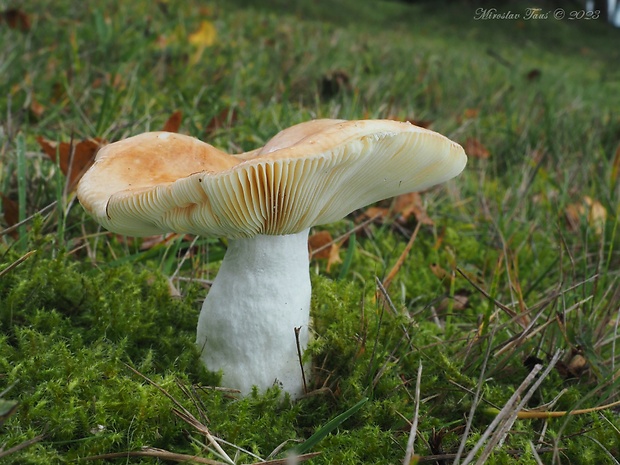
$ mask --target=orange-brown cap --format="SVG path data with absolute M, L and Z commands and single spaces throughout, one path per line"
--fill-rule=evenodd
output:
M 464 168 L 467 158 L 461 146 L 439 134 L 407 123 L 384 120 L 315 120 L 293 126 L 280 132 L 261 149 L 237 155 L 229 155 L 195 138 L 174 133 L 157 132 L 141 134 L 109 145 L 101 149 L 94 164 L 78 184 L 78 196 L 83 206 L 106 228 L 117 233 L 139 236 L 171 232 L 219 235 L 229 237 L 250 237 L 260 234 L 282 235 L 296 233 L 314 225 L 328 223 L 339 219 L 356 209 L 385 198 L 430 187 L 458 175 Z

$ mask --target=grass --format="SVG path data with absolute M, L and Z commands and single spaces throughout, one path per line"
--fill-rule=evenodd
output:
M 25 219 L 0 237 L 0 455 L 7 464 L 90 463 L 159 463 L 197 457 L 195 464 L 234 461 L 239 464 L 282 459 L 287 450 L 314 454 L 307 463 L 371 464 L 422 463 L 442 460 L 446 463 L 618 463 L 620 437 L 617 407 L 549 419 L 543 411 L 570 412 L 618 401 L 619 253 L 620 80 L 616 66 L 618 32 L 598 22 L 538 21 L 473 21 L 472 7 L 372 2 L 262 2 L 260 7 L 242 0 L 226 2 L 53 2 L 40 0 L 23 7 L 31 24 L 28 32 L 1 24 L 0 80 L 0 190 L 3 194 L 4 227 Z M 183 111 L 182 131 L 230 151 L 248 150 L 263 143 L 280 129 L 315 117 L 410 119 L 432 121 L 432 128 L 469 147 L 470 163 L 460 178 L 421 195 L 434 225 L 422 225 L 402 265 L 395 269 L 417 222 L 392 216 L 357 228 L 358 211 L 339 223 L 323 226 L 336 238 L 358 228 L 340 248 L 341 264 L 312 260 L 314 330 L 312 395 L 294 404 L 281 401 L 276 390 L 239 400 L 218 387 L 218 376 L 202 368 L 193 342 L 200 303 L 226 249 L 220 239 L 179 237 L 141 249 L 142 242 L 105 233 L 81 210 L 57 165 L 44 156 L 36 138 L 66 142 L 98 137 L 111 141 L 161 127 L 175 110 Z M 190 38 L 204 20 L 215 27 L 216 36 L 192 44 Z M 523 409 L 543 409 L 538 419 L 516 419 L 523 398 Z M 483 143 L 490 157 L 479 158 L 473 140 Z M 379 286 L 393 269 L 397 271 L 386 290 Z

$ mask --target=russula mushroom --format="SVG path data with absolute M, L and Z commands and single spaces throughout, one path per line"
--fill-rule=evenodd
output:
M 439 134 L 407 123 L 384 120 L 343 121 L 322 119 L 302 123 L 281 131 L 262 148 L 236 155 L 230 155 L 194 138 L 174 133 L 158 132 L 145 133 L 105 146 L 98 154 L 95 162 L 79 183 L 78 196 L 82 205 L 103 227 L 120 234 L 141 236 L 173 232 L 223 236 L 229 239 L 227 251 L 215 280 L 205 300 L 198 320 L 197 343 L 208 370 L 223 372 L 223 384 L 248 394 L 255 385 L 261 391 L 277 383 L 294 398 L 304 393 L 297 344 L 304 350 L 308 344 L 310 319 L 309 312 L 311 291 L 307 239 L 310 226 L 333 222 L 370 203 L 404 193 L 425 189 L 454 177 L 464 169 L 467 158 L 461 146 Z

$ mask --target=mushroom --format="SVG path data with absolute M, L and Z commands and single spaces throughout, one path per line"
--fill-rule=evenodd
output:
M 228 237 L 228 249 L 202 307 L 198 322 L 197 343 L 201 351 L 201 359 L 209 370 L 223 372 L 222 384 L 248 394 L 254 386 L 263 391 L 276 383 L 294 399 L 304 392 L 298 349 L 304 352 L 309 340 L 311 290 L 307 238 L 310 227 L 339 220 L 354 210 L 388 197 L 424 189 L 453 178 L 464 169 L 467 158 L 461 146 L 439 134 L 407 123 L 384 120 L 349 121 L 322 119 L 298 124 L 280 132 L 263 147 L 246 153 L 230 155 L 193 137 L 167 132 L 145 133 L 108 145 L 99 151 L 95 163 L 80 181 L 77 192 L 81 204 L 103 227 L 120 234 L 139 236 L 175 232 Z

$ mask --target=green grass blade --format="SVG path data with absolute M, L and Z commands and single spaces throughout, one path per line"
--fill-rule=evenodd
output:
M 293 448 L 291 452 L 300 455 L 308 452 L 318 443 L 346 420 L 357 412 L 368 400 L 368 398 L 362 398 L 359 402 L 349 409 L 331 420 L 322 427 L 303 443 L 295 448 Z
M 27 177 L 26 160 L 26 150 L 24 137 L 21 133 L 17 135 L 16 141 L 17 149 L 16 153 L 17 161 L 17 173 L 18 195 L 18 218 L 20 223 L 26 219 L 27 187 L 28 181 Z M 26 225 L 22 224 L 18 229 L 19 237 L 24 239 L 26 236 Z
M 356 241 L 355 234 L 350 234 L 349 239 L 346 255 L 341 269 L 337 280 L 342 280 L 347 274 L 352 262 L 356 245 Z

